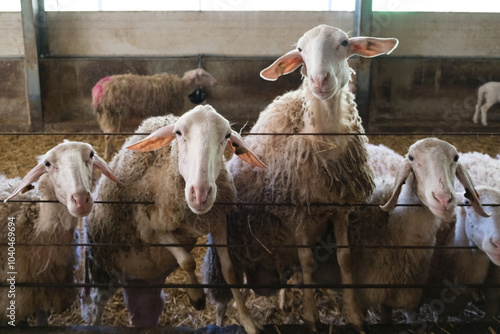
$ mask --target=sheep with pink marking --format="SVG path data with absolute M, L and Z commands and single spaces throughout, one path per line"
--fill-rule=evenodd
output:
M 216 79 L 206 71 L 200 68 L 188 71 L 181 77 L 175 74 L 163 73 L 147 76 L 131 74 L 114 75 L 103 78 L 92 88 L 92 106 L 101 130 L 106 133 L 112 133 L 119 132 L 124 124 L 130 121 L 138 123 L 147 117 L 170 114 L 181 115 L 184 111 L 185 97 L 196 88 L 202 86 L 213 87 L 217 85 Z M 112 135 L 105 135 L 105 159 L 109 160 L 114 152 Z
M 80 256 L 78 247 L 70 245 L 79 241 L 78 219 L 89 214 L 94 206 L 91 194 L 96 184 L 100 171 L 114 182 L 118 182 L 105 162 L 95 152 L 91 145 L 84 143 L 67 141 L 58 145 L 47 152 L 38 164 L 22 179 L 7 179 L 4 175 L 0 175 L 0 197 L 5 198 L 5 202 L 0 207 L 0 243 L 14 242 L 13 250 L 0 245 L 0 279 L 2 283 L 12 282 L 11 272 L 15 272 L 15 283 L 54 284 L 75 284 L 75 270 L 79 263 Z M 0 323 L 14 325 L 36 313 L 36 325 L 48 325 L 48 314 L 62 312 L 70 307 L 79 298 L 79 291 L 75 288 L 61 286 L 15 287 L 15 297 L 9 298 L 10 286 L 0 288 Z M 16 197 L 27 202 L 8 202 Z M 31 183 L 35 183 L 35 190 L 23 193 L 32 188 Z M 13 315 L 11 301 L 15 302 Z M 30 201 L 45 201 L 39 203 Z M 59 246 L 64 243 L 69 246 Z

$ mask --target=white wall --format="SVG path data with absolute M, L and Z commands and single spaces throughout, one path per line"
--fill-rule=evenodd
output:
M 238 56 L 276 56 L 288 51 L 304 32 L 321 23 L 333 25 L 348 31 L 353 29 L 353 12 L 223 12 L 47 12 L 49 47 L 51 55 L 66 56 L 171 56 L 204 54 Z M 393 55 L 405 56 L 456 57 L 499 57 L 500 47 L 498 41 L 500 14 L 480 13 L 435 13 L 375 12 L 373 16 L 372 36 L 387 37 L 397 37 L 401 42 Z M 0 13 L 0 57 L 22 57 L 23 51 L 22 30 L 20 13 Z
M 22 57 L 24 54 L 24 48 L 21 16 L 20 12 L 0 12 L 0 57 Z

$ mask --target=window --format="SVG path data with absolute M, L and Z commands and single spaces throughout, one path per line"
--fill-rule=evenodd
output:
M 355 0 L 295 0 L 201 0 L 184 0 L 180 1 L 166 0 L 45 0 L 45 10 L 48 11 L 201 11 L 310 11 L 353 11 L 355 6 Z
M 1 0 L 0 3 L 0 12 L 9 12 L 18 11 L 18 13 L 21 9 L 21 7 L 20 0 Z
M 420 12 L 500 12 L 500 1 L 484 0 L 420 0 L 416 1 L 412 0 L 373 0 L 373 11 L 397 11 Z

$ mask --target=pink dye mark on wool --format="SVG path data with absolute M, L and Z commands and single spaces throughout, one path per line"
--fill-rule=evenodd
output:
M 100 104 L 103 92 L 103 84 L 111 79 L 111 78 L 112 77 L 108 76 L 103 78 L 92 88 L 92 106 L 95 107 Z

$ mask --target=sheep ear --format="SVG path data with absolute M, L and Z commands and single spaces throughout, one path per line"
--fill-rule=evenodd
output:
M 148 136 L 140 141 L 125 148 L 136 151 L 147 152 L 155 150 L 166 146 L 172 142 L 176 137 L 174 130 L 175 124 L 170 124 L 158 129 L 153 132 Z
M 483 217 L 489 217 L 492 215 L 486 213 L 480 202 L 479 195 L 475 189 L 473 185 L 472 181 L 466 169 L 462 164 L 458 163 L 456 171 L 456 176 L 465 189 L 465 193 L 464 197 L 468 199 L 471 205 L 478 214 Z
M 93 168 L 94 168 L 100 171 L 107 177 L 111 180 L 115 182 L 118 186 L 122 187 L 123 185 L 115 176 L 106 162 L 100 157 L 96 154 L 94 152 L 94 161 Z
M 396 176 L 393 193 L 392 193 L 391 197 L 385 205 L 381 206 L 380 205 L 381 209 L 387 212 L 393 210 L 396 205 L 403 185 L 406 181 L 411 171 L 411 164 L 407 158 L 402 161 L 400 165 Z
M 274 63 L 265 69 L 261 71 L 260 76 L 264 79 L 271 81 L 275 81 L 279 76 L 291 73 L 304 63 L 299 51 L 297 50 L 293 50 L 277 59 Z
M 40 176 L 47 172 L 47 171 L 46 167 L 44 163 L 39 163 L 39 164 L 29 171 L 26 175 L 12 192 L 4 201 L 5 202 L 6 202 L 14 197 L 19 193 L 29 186 L 34 182 L 38 180 Z
M 378 56 L 382 54 L 390 54 L 397 46 L 399 42 L 396 38 L 386 38 L 364 37 L 354 37 L 349 39 L 349 48 L 348 52 L 350 56 L 357 54 L 358 55 L 369 58 Z
M 239 158 L 253 166 L 262 168 L 266 168 L 267 166 L 251 151 L 247 145 L 236 131 L 232 130 L 232 133 L 229 140 L 228 146 L 233 153 L 236 154 Z

